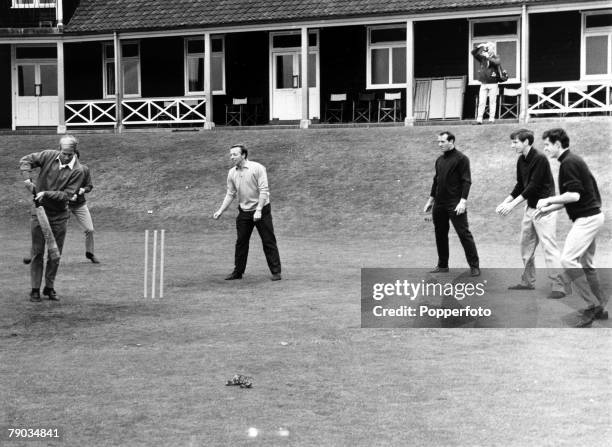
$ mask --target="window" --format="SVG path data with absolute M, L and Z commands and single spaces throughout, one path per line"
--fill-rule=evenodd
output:
M 495 51 L 500 58 L 502 66 L 508 73 L 509 78 L 507 82 L 520 82 L 520 53 L 519 34 L 520 30 L 518 18 L 510 18 L 498 19 L 486 19 L 470 21 L 470 52 L 476 45 L 487 42 L 493 42 L 496 48 Z M 478 61 L 468 52 L 468 57 L 470 58 L 469 69 L 470 84 L 480 84 L 476 78 L 478 70 Z
M 124 97 L 135 97 L 140 96 L 140 61 L 139 42 L 121 42 L 121 48 L 123 79 L 123 93 Z M 104 59 L 103 63 L 104 97 L 115 97 L 115 70 L 114 45 L 106 43 L 103 46 L 103 53 Z
M 608 11 L 600 12 L 588 12 L 583 14 L 582 29 L 581 74 L 581 78 L 586 79 L 609 77 L 612 75 L 612 11 Z
M 371 89 L 395 87 L 405 87 L 406 81 L 406 27 L 394 25 L 390 26 L 372 27 L 368 28 L 367 55 L 367 88 Z
M 56 4 L 55 0 L 12 0 L 12 8 L 55 8 Z
M 204 94 L 204 37 L 185 38 L 185 94 L 189 95 Z M 211 37 L 211 78 L 213 94 L 225 94 L 225 79 L 224 36 Z

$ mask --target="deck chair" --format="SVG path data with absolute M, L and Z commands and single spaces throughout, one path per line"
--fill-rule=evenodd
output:
M 521 89 L 519 88 L 514 89 L 510 88 L 504 87 L 502 92 L 498 101 L 498 115 L 499 119 L 508 118 L 519 118 L 520 111 Z
M 364 122 L 371 122 L 372 118 L 372 113 L 373 105 L 375 102 L 375 93 L 359 93 L 357 100 L 353 100 L 353 106 L 352 121 L 355 122 L 363 121 Z
M 225 106 L 225 121 L 227 126 L 235 124 L 235 125 L 242 126 L 244 115 L 245 107 L 247 103 L 247 98 L 232 98 L 232 103 Z
M 390 120 L 394 122 L 401 120 L 401 93 L 385 93 L 383 99 L 379 99 L 378 104 L 378 122 L 388 121 Z
M 325 122 L 330 123 L 334 121 L 339 122 L 343 122 L 344 108 L 347 101 L 347 93 L 342 93 L 340 94 L 330 94 L 330 99 L 326 102 L 325 109 Z

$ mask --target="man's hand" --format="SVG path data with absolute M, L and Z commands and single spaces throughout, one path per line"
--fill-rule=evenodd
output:
M 77 194 L 80 195 L 84 195 L 85 191 L 85 189 L 81 187 L 81 189 L 80 187 Z
M 542 199 L 538 200 L 538 202 L 536 206 L 536 209 L 540 210 L 551 205 L 551 204 L 548 198 L 544 198 L 546 199 Z
M 30 193 L 34 193 L 35 187 L 34 183 L 29 179 L 26 179 L 24 182 L 25 187 L 27 188 Z
M 496 213 L 497 213 L 503 216 L 507 216 L 514 208 L 514 207 L 511 202 L 502 202 L 496 209 Z
M 461 199 L 457 206 L 456 205 L 455 211 L 457 215 L 461 215 L 461 214 L 465 213 L 466 209 L 466 203 L 465 199 Z
M 534 218 L 535 220 L 539 220 L 544 217 L 548 215 L 552 212 L 556 210 L 556 208 L 552 206 L 547 206 L 540 208 L 538 206 L 538 208 L 534 214 Z M 539 201 L 544 200 L 543 198 Z
M 253 216 L 253 220 L 255 221 L 259 221 L 261 219 L 262 215 L 262 211 L 256 209 L 256 210 Z
M 45 194 L 45 191 L 43 191 L 38 193 L 37 193 L 34 200 L 37 201 L 41 201 Z
M 431 212 L 433 205 L 433 201 L 430 199 L 425 205 L 423 209 L 423 212 L 427 213 Z
M 213 215 L 213 219 L 217 220 L 221 216 L 223 212 L 220 210 L 216 211 Z

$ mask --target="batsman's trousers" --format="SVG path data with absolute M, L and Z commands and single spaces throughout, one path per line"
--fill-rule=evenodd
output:
M 86 253 L 94 254 L 94 230 L 93 223 L 90 212 L 88 208 L 86 203 L 81 204 L 83 205 L 72 207 L 71 205 L 70 210 L 77 220 L 78 223 L 83 230 L 85 235 Z
M 469 229 L 467 211 L 459 215 L 454 211 L 455 206 L 433 206 L 432 213 L 432 217 L 434 225 L 436 243 L 438 255 L 438 266 L 444 268 L 448 268 L 449 252 L 449 242 L 448 235 L 450 227 L 449 220 L 453 224 L 464 250 L 467 261 L 470 267 L 479 267 L 479 259 L 474 239 Z
M 239 213 L 236 219 L 237 237 L 235 252 L 235 273 L 243 274 L 246 268 L 248 255 L 250 238 L 254 227 L 256 227 L 262 240 L 263 248 L 269 269 L 274 274 L 281 273 L 281 263 L 274 231 L 270 204 L 263 207 L 261 220 L 255 221 L 253 219 L 254 211 L 245 211 L 239 208 Z
M 45 241 L 43 233 L 34 210 L 33 209 L 31 217 L 31 239 L 32 245 L 31 249 L 32 259 L 30 267 L 32 289 L 40 289 L 43 273 L 43 267 L 45 247 Z M 63 248 L 66 232 L 69 215 L 68 209 L 59 213 L 47 212 L 47 216 L 60 253 L 61 254 Z M 54 288 L 54 281 L 59 267 L 60 259 L 54 260 L 48 255 L 45 273 L 45 287 L 50 288 Z

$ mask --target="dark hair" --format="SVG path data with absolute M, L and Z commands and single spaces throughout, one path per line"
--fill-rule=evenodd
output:
M 455 138 L 454 134 L 449 131 L 442 131 L 444 132 L 440 132 L 439 135 L 440 136 L 446 135 L 446 140 L 450 142 L 455 142 Z
M 248 151 L 245 145 L 243 144 L 236 144 L 231 146 L 232 150 L 234 148 L 239 148 L 241 152 L 245 159 L 248 159 Z
M 80 159 L 80 153 L 78 149 L 74 149 L 76 150 L 74 151 L 78 159 L 79 157 Z
M 564 129 L 560 128 L 555 128 L 546 131 L 543 133 L 542 138 L 543 140 L 547 139 L 553 144 L 558 141 L 560 142 L 562 148 L 564 149 L 568 148 L 570 143 L 570 139 Z
M 515 131 L 510 134 L 510 139 L 512 140 L 517 139 L 522 142 L 526 140 L 528 140 L 530 146 L 533 145 L 534 139 L 534 133 L 531 131 L 527 129 L 520 129 Z

